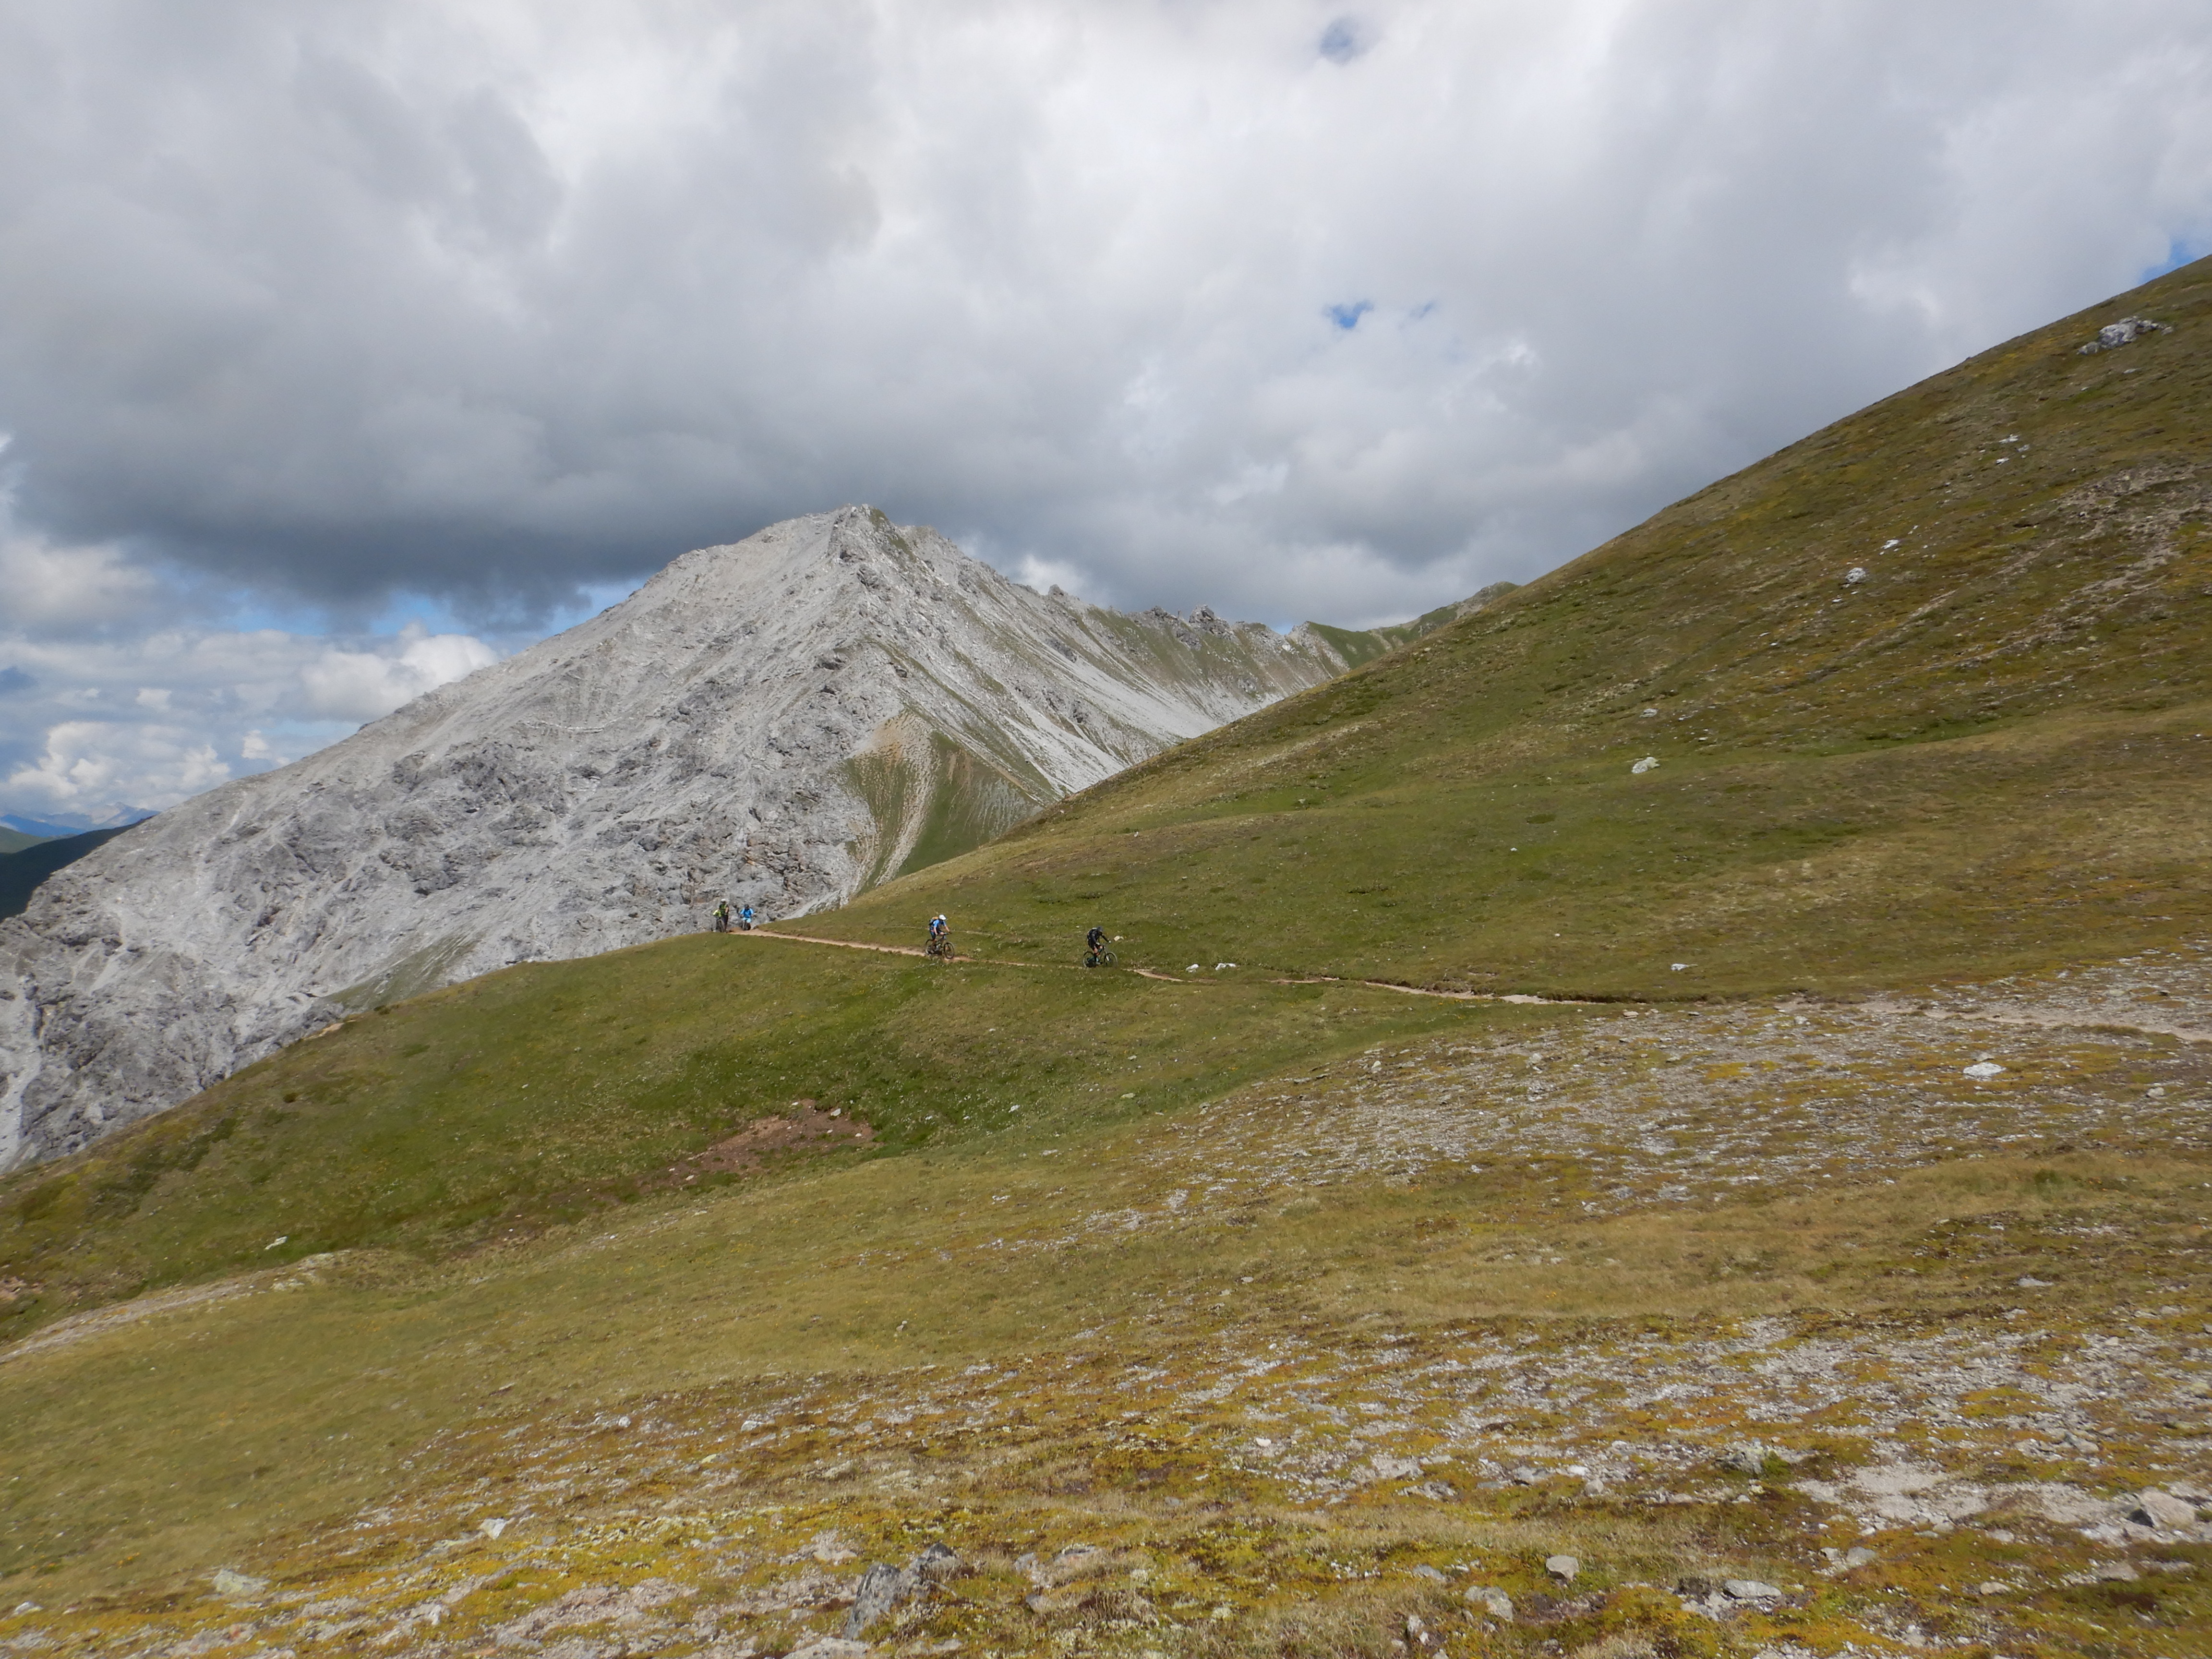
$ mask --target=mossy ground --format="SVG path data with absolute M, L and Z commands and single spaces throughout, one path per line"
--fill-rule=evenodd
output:
M 1444 1025 L 1364 1030 L 1321 1061 L 1163 1107 L 1158 1056 L 1127 1049 L 1091 1081 L 1115 1111 L 1026 1109 L 900 1156 L 812 1164 L 702 1194 L 664 1192 L 442 1259 L 366 1250 L 129 1302 L 33 1332 L 4 1364 L 9 1595 L 43 1604 L 1 1628 L 112 1651 L 477 1650 L 572 1639 L 643 1651 L 778 1651 L 836 1627 L 860 1566 L 944 1539 L 977 1571 L 871 1635 L 916 1651 L 1385 1652 L 1410 1613 L 1459 1650 L 1726 1653 L 1793 1640 L 1820 1652 L 1947 1643 L 1987 1653 L 2182 1653 L 2212 1607 L 2205 1544 L 2126 1525 L 2118 1500 L 2147 1486 L 2212 1490 L 2204 1382 L 2212 1060 L 2162 1029 L 2212 1017 L 2212 963 L 2184 952 L 1877 1002 L 1772 999 L 1661 1008 L 1468 1007 L 1336 987 L 1130 986 L 1216 1011 L 1273 994 L 1314 1021 L 1382 999 Z M 1739 1577 L 1781 1587 L 1779 1602 L 1686 1607 L 1678 1583 Z M 712 942 L 714 966 L 860 954 L 763 939 Z M 948 985 L 1040 982 L 1035 971 L 889 963 Z M 1747 1475 L 1717 1459 L 1747 1437 L 1802 1461 Z M 222 1565 L 273 1581 L 238 1602 L 209 1589 Z M 365 1024 L 364 1042 L 441 1013 L 413 1005 Z M 1463 1599 L 1471 1583 L 1514 1596 L 1510 1625 Z M 1863 1544 L 1878 1560 L 1845 1571 L 1821 1553 Z M 1559 1552 L 1586 1563 L 1571 1586 L 1543 1571 Z M 1984 1053 L 2007 1068 L 1994 1080 L 1963 1073 Z M 1100 995 L 1097 975 L 1045 979 Z

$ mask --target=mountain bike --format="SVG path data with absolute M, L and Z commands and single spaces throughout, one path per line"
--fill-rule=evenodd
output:
M 929 957 L 948 962 L 953 959 L 954 953 L 951 941 L 948 934 L 933 937 L 928 942 L 927 953 Z
M 1102 947 L 1096 951 L 1086 952 L 1084 963 L 1086 968 L 1113 967 L 1115 963 L 1115 954 L 1108 948 Z

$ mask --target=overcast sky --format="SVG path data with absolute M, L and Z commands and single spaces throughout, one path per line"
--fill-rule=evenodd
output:
M 589 0 L 0 0 L 0 811 L 95 820 L 125 803 L 157 806 L 311 747 L 621 593 L 678 552 L 853 500 L 939 528 L 1015 576 L 1125 605 L 1194 605 L 1273 622 L 1387 620 L 1563 562 L 1704 483 L 1959 358 L 2212 247 L 2212 11 L 2199 0 L 1447 0 L 1426 3 Z

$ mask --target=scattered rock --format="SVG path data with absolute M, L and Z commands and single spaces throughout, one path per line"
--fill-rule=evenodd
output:
M 902 1569 L 878 1563 L 868 1567 L 859 1582 L 842 1634 L 848 1642 L 860 1637 L 869 1626 L 912 1595 L 921 1582 L 911 1568 Z
M 2016 1282 L 2017 1286 L 2022 1288 L 2048 1288 L 2055 1282 L 2039 1279 L 2032 1275 L 2022 1275 Z
M 1845 585 L 1855 585 L 1863 582 L 1868 577 L 1868 571 L 1863 567 L 1853 567 L 1846 572 L 1843 579 Z
M 1421 1466 L 1417 1460 L 1394 1457 L 1378 1454 L 1370 1458 L 1370 1464 L 1377 1478 L 1387 1480 L 1411 1479 L 1421 1474 Z
M 854 1559 L 855 1552 L 847 1544 L 841 1533 L 832 1529 L 817 1534 L 806 1547 L 805 1553 L 822 1564 L 831 1565 L 842 1565 Z
M 1863 1546 L 1856 1546 L 1845 1552 L 1842 1559 L 1844 1566 L 1848 1569 L 1854 1569 L 1874 1563 L 1880 1559 L 1877 1553 L 1872 1549 Z
M 212 1585 L 216 1594 L 228 1598 L 240 1598 L 257 1595 L 267 1589 L 268 1583 L 266 1579 L 249 1576 L 228 1568 L 217 1571 L 212 1577 Z
M 1648 756 L 1632 764 L 1632 774 L 1641 775 L 1656 769 L 1660 763 L 1656 757 Z
M 867 1644 L 850 1639 L 826 1638 L 820 1638 L 793 1650 L 786 1659 L 866 1659 L 871 1650 Z
M 1103 1570 L 1110 1563 L 1107 1553 L 1097 1547 L 1083 1543 L 1065 1547 L 1048 1560 L 1040 1560 L 1034 1553 L 1025 1553 L 1016 1559 L 1014 1566 L 1041 1588 L 1050 1589 L 1076 1577 L 1088 1576 Z
M 1977 1586 L 1977 1594 L 1985 1597 L 1999 1595 L 2007 1592 L 2010 1587 L 2004 1583 L 1995 1581 L 1984 1581 Z
M 1413 1574 L 1438 1583 L 1448 1582 L 1446 1575 L 1437 1569 L 1426 1564 L 1419 1564 L 1410 1570 Z
M 2127 1518 L 2138 1524 L 2160 1528 L 2170 1528 L 2192 1525 L 2197 1519 L 2196 1506 L 2163 1490 L 2146 1489 L 2136 1498 L 2127 1512 Z
M 1732 1600 L 1749 1601 L 1759 1601 L 1779 1599 L 1783 1592 L 1776 1586 L 1759 1581 L 1731 1578 L 1723 1580 L 1721 1586 L 1722 1591 Z
M 1407 1613 L 1404 1622 L 1406 1641 L 1415 1649 L 1425 1650 L 1437 1645 L 1437 1639 L 1418 1614 Z
M 1713 1594 L 1715 1587 L 1710 1579 L 1699 1575 L 1686 1575 L 1676 1579 L 1675 1594 L 1685 1598 L 1701 1601 Z
M 1770 1452 L 1766 1447 L 1759 1442 L 1743 1442 L 1729 1447 L 1722 1453 L 1718 1460 L 1722 1467 L 1732 1471 L 1754 1475 L 1763 1474 Z
M 2100 1582 L 2131 1583 L 2138 1579 L 2138 1573 L 2131 1565 L 2123 1560 L 2101 1564 L 2096 1570 L 2096 1579 Z
M 1579 1574 L 1581 1564 L 1577 1558 L 1563 1554 L 1548 1557 L 1544 1563 L 1547 1572 L 1564 1583 L 1572 1582 Z
M 944 1583 L 959 1576 L 965 1571 L 965 1565 L 955 1552 L 941 1542 L 932 1542 L 921 1552 L 909 1565 L 909 1569 L 920 1581 L 929 1583 Z
M 1463 1599 L 1472 1605 L 1482 1607 L 1493 1617 L 1502 1621 L 1510 1622 L 1514 1617 L 1514 1604 L 1510 1595 L 1503 1589 L 1493 1586 L 1478 1585 L 1470 1587 L 1463 1592 Z
M 1983 1060 L 1964 1067 L 1965 1075 L 1978 1079 L 1990 1079 L 2003 1073 L 2006 1068 L 1992 1061 Z
M 506 1516 L 487 1518 L 477 1522 L 477 1531 L 486 1538 L 495 1540 L 501 1537 L 510 1522 Z
M 2092 355 L 2100 351 L 2118 349 L 2152 332 L 2165 331 L 2170 326 L 2146 318 L 2129 317 L 2100 328 L 2097 339 L 2079 348 L 2079 355 Z

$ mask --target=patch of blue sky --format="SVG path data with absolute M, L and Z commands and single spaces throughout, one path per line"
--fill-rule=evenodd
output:
M 429 635 L 472 635 L 509 652 L 571 627 L 628 597 L 639 585 L 634 580 L 582 585 L 573 602 L 557 608 L 537 625 L 509 629 L 484 627 L 482 619 L 471 619 L 437 596 L 412 592 L 394 592 L 368 618 L 333 618 L 321 608 L 250 590 L 210 597 L 203 610 L 218 627 L 240 632 L 270 630 L 352 646 L 371 640 L 395 638 L 413 628 Z
M 475 632 L 444 601 L 434 596 L 404 592 L 392 594 L 371 621 L 368 631 L 376 635 L 398 635 L 413 623 L 429 635 L 466 634 Z
M 210 624 L 228 632 L 250 633 L 267 630 L 301 635 L 319 635 L 326 630 L 323 612 L 303 604 L 289 604 L 273 595 L 252 590 L 210 591 L 210 584 L 195 584 L 190 600 L 196 613 L 205 617 Z
M 1356 301 L 1333 305 L 1325 307 L 1325 314 L 1338 329 L 1347 331 L 1356 329 L 1362 317 L 1376 309 L 1372 301 L 1363 299 Z
M 354 732 L 362 722 L 341 720 L 276 718 L 262 720 L 256 726 L 269 746 L 284 757 L 305 756 Z
M 1334 20 L 1328 25 L 1319 40 L 1318 50 L 1322 58 L 1340 65 L 1348 64 L 1365 52 L 1369 43 L 1360 21 L 1352 16 L 1344 15 Z
M 578 600 L 553 612 L 544 629 L 534 637 L 547 637 L 587 620 L 635 593 L 641 584 L 633 580 L 617 581 L 580 585 Z
M 2192 240 L 2172 240 L 2164 261 L 2147 266 L 2141 273 L 2138 282 L 2148 282 L 2202 258 L 2208 250 L 2206 243 Z

